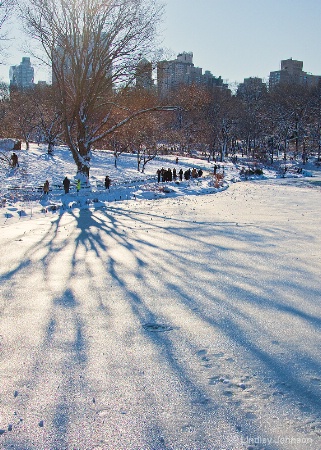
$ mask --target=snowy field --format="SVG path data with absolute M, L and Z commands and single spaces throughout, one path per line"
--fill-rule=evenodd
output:
M 175 158 L 159 159 L 147 165 L 145 175 L 137 172 L 134 155 L 121 155 L 116 169 L 111 155 L 103 152 L 94 155 L 90 182 L 93 190 L 85 188 L 77 195 L 74 188 L 67 196 L 57 187 L 66 174 L 73 179 L 75 165 L 70 161 L 64 162 L 63 149 L 57 149 L 53 158 L 35 146 L 21 157 L 19 169 L 1 173 L 1 195 L 6 201 L 0 211 L 0 278 L 0 449 L 39 450 L 244 450 L 321 449 L 321 279 L 321 219 L 321 176 L 316 170 L 311 177 L 277 177 L 267 170 L 263 178 L 238 182 L 239 167 L 225 163 L 225 182 L 216 188 L 210 175 L 214 165 L 204 160 L 180 159 L 178 166 L 204 169 L 203 179 L 168 184 L 165 192 L 155 178 L 157 167 L 175 167 Z M 35 188 L 48 178 L 53 189 L 46 199 Z M 107 172 L 114 181 L 109 192 L 101 186 Z

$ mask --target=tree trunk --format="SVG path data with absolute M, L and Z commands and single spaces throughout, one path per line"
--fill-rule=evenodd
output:
M 89 178 L 89 173 L 90 169 L 89 162 L 90 158 L 89 157 L 88 164 L 85 162 L 84 162 L 81 160 L 80 159 L 77 163 L 77 175 L 78 175 L 87 179 Z
M 54 144 L 53 142 L 49 142 L 48 145 L 48 153 L 49 155 L 53 155 L 54 151 Z
M 75 163 L 77 167 L 77 177 L 83 181 L 88 181 L 89 177 L 90 165 L 91 153 L 91 149 L 86 147 L 81 143 L 77 146 L 73 142 L 67 134 L 67 143 L 72 154 Z

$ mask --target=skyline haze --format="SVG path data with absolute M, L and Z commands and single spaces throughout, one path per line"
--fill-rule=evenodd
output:
M 211 71 L 213 75 L 222 77 L 224 81 L 230 84 L 243 82 L 244 78 L 259 77 L 267 81 L 270 72 L 279 70 L 281 61 L 290 58 L 303 61 L 303 70 L 314 75 L 321 75 L 321 60 L 318 45 L 321 40 L 320 18 L 321 14 L 321 3 L 316 0 L 271 0 L 268 4 L 260 0 L 245 0 L 241 3 L 237 0 L 231 0 L 227 3 L 216 0 L 165 0 L 165 9 L 164 20 L 160 27 L 162 46 L 170 51 L 174 60 L 180 52 L 193 52 L 195 66 Z M 47 69 L 40 67 L 30 53 L 24 50 L 22 26 L 13 20 L 6 26 L 9 31 L 9 38 L 7 52 L 8 58 L 3 58 L 3 63 L 0 67 L 0 79 L 8 83 L 10 66 L 20 64 L 23 56 L 31 56 L 31 61 L 35 71 L 35 81 L 43 80 L 52 81 Z
M 192 51 L 194 55 L 194 65 L 210 71 L 216 76 L 220 76 L 229 83 L 240 82 L 249 77 L 259 77 L 266 80 L 270 72 L 279 70 L 281 61 L 290 58 L 303 61 L 303 70 L 314 75 L 321 75 L 321 65 L 320 52 L 318 48 L 321 37 L 320 19 L 321 15 L 321 3 L 316 0 L 299 1 L 295 0 L 271 0 L 267 3 L 260 0 L 251 0 L 222 2 L 218 0 L 167 0 L 164 25 L 163 26 L 164 46 L 173 50 L 175 55 L 183 51 Z

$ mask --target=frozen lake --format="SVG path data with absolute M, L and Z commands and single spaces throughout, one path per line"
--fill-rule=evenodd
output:
M 0 447 L 4 449 L 35 449 L 172 450 L 321 449 L 321 234 L 321 187 L 306 180 L 267 180 L 234 184 L 218 194 L 113 203 L 102 209 L 73 209 L 65 213 L 1 224 L 0 345 L 1 394 L 0 399 Z

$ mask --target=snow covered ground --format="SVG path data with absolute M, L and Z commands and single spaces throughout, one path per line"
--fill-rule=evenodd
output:
M 311 177 L 279 178 L 265 170 L 265 178 L 238 182 L 238 169 L 230 163 L 225 164 L 225 183 L 216 189 L 210 176 L 213 164 L 203 160 L 180 159 L 178 166 L 203 168 L 205 177 L 180 184 L 170 183 L 164 193 L 154 176 L 157 167 L 175 167 L 174 158 L 159 159 L 147 166 L 145 175 L 137 173 L 134 155 L 121 156 L 115 170 L 112 157 L 105 152 L 95 153 L 91 178 L 92 191 L 85 189 L 65 195 L 55 187 L 46 199 L 34 188 L 49 179 L 51 186 L 60 184 L 66 174 L 73 178 L 75 165 L 70 161 L 64 162 L 63 149 L 57 149 L 53 158 L 37 147 L 21 156 L 18 172 L 1 172 L 1 196 L 7 200 L 1 210 L 0 301 L 0 448 L 7 449 L 201 450 L 284 449 L 321 449 L 321 304 L 321 238 L 320 234 L 321 178 L 316 170 Z M 108 172 L 114 182 L 109 192 L 99 186 Z
M 2 208 L 0 212 L 0 221 L 12 221 L 53 211 L 95 207 L 95 209 L 119 201 L 132 200 L 170 198 L 182 196 L 215 193 L 225 189 L 232 183 L 240 180 L 240 170 L 249 166 L 240 157 L 237 166 L 229 162 L 215 164 L 219 167 L 216 173 L 224 174 L 225 178 L 221 186 L 217 188 L 213 179 L 213 171 L 214 163 L 204 158 L 188 158 L 180 157 L 177 165 L 175 161 L 177 156 L 159 157 L 148 163 L 144 174 L 137 171 L 137 159 L 135 154 L 122 154 L 118 159 L 116 169 L 113 154 L 107 151 L 93 151 L 92 166 L 90 173 L 90 190 L 84 183 L 78 195 L 76 189 L 76 167 L 69 151 L 65 148 L 56 148 L 53 156 L 48 155 L 46 146 L 31 145 L 30 151 L 21 150 L 17 152 L 19 157 L 19 168 L 8 170 L 7 166 L 0 166 L 0 196 Z M 156 171 L 162 167 L 185 171 L 194 168 L 204 170 L 204 176 L 188 181 L 167 183 L 158 183 Z M 72 181 L 69 195 L 64 194 L 62 182 L 65 175 Z M 42 194 L 42 188 L 46 178 L 49 182 L 51 191 L 48 198 Z M 275 169 L 264 169 L 264 178 L 273 178 L 277 176 Z M 110 175 L 112 182 L 110 189 L 106 190 L 104 186 L 105 175 Z M 285 176 L 303 178 L 294 171 L 289 170 Z M 6 151 L 8 158 L 13 152 Z M 253 179 L 262 177 L 252 176 Z

